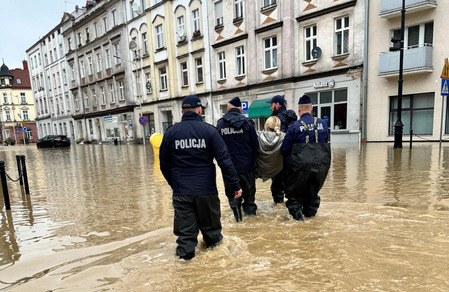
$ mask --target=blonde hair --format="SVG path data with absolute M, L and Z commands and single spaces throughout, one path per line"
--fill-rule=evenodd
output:
M 276 135 L 279 136 L 281 135 L 280 127 L 281 125 L 281 120 L 276 116 L 270 116 L 265 123 L 264 129 L 265 131 L 276 132 Z

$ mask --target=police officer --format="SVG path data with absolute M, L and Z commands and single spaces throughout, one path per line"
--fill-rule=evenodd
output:
M 234 199 L 234 192 L 231 185 L 225 184 L 225 189 L 229 204 L 234 213 L 237 222 L 241 222 L 241 208 L 243 205 L 243 210 L 246 215 L 256 215 L 257 206 L 255 203 L 255 194 L 256 190 L 255 181 L 255 154 L 257 153 L 259 145 L 257 135 L 254 127 L 254 123 L 242 114 L 241 102 L 239 97 L 234 97 L 227 103 L 227 112 L 217 123 L 217 128 L 227 147 L 235 168 L 238 174 L 240 184 L 242 188 L 242 197 L 238 199 Z
M 271 104 L 272 116 L 277 116 L 281 121 L 281 131 L 285 133 L 290 125 L 294 123 L 297 119 L 296 113 L 292 110 L 286 110 L 286 101 L 284 97 L 280 95 L 276 95 L 270 100 L 266 102 Z M 275 204 L 282 203 L 284 200 L 284 180 L 286 179 L 285 175 L 283 171 L 280 171 L 276 176 L 272 178 L 271 190 L 273 199 Z
M 284 163 L 287 163 L 286 197 L 287 199 L 286 206 L 295 220 L 304 221 L 304 217 L 311 217 L 315 216 L 320 204 L 320 198 L 318 194 L 324 183 L 330 167 L 331 157 L 330 145 L 328 142 L 328 128 L 327 124 L 324 120 L 312 116 L 313 107 L 312 102 L 309 96 L 304 95 L 299 99 L 298 106 L 298 113 L 301 118 L 297 121 L 288 129 L 281 148 L 281 152 L 284 157 Z
M 198 242 L 197 238 L 200 230 L 207 247 L 212 247 L 218 244 L 223 237 L 221 232 L 222 228 L 220 218 L 221 214 L 220 205 L 216 183 L 216 172 L 213 160 L 215 158 L 222 171 L 224 180 L 234 192 L 234 197 L 239 198 L 242 192 L 240 188 L 238 177 L 226 147 L 216 128 L 203 122 L 201 116 L 203 110 L 198 96 L 192 95 L 184 98 L 182 105 L 182 121 L 167 129 L 160 147 L 160 167 L 163 174 L 168 183 L 172 188 L 173 192 L 174 222 L 174 234 L 178 237 L 177 242 L 176 255 L 185 260 L 189 260 L 195 256 L 195 248 Z

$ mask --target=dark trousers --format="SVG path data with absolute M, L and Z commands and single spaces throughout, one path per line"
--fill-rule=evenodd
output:
M 255 198 L 256 188 L 255 181 L 256 181 L 254 172 L 248 172 L 244 173 L 238 173 L 239 182 L 242 189 L 242 196 L 238 200 L 234 200 L 234 196 L 235 196 L 234 192 L 230 187 L 225 185 L 225 193 L 228 198 L 231 209 L 234 208 L 238 208 L 243 207 L 243 210 L 246 215 L 256 215 L 257 207 L 255 203 Z M 235 206 L 236 203 L 239 206 Z
M 284 201 L 285 179 L 286 181 L 286 172 L 283 168 L 276 176 L 272 178 L 271 190 L 274 203 L 281 203 Z
M 194 255 L 196 247 L 198 243 L 198 236 L 200 230 L 207 247 L 212 246 L 221 241 L 223 237 L 221 233 L 222 228 L 220 219 L 221 215 L 220 206 L 220 201 L 218 195 L 212 195 L 210 196 L 173 196 L 174 218 L 174 234 L 178 237 L 177 242 L 176 254 L 181 257 L 190 254 Z

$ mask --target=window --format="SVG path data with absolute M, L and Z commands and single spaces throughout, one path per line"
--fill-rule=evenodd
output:
M 216 55 L 218 56 L 218 60 L 219 76 L 219 80 L 226 79 L 226 65 L 225 52 L 220 52 Z
M 312 51 L 317 45 L 317 29 L 316 25 L 315 25 L 304 28 L 304 32 L 305 50 L 305 61 L 312 61 L 316 59 L 312 56 Z
M 151 77 L 150 73 L 146 73 L 146 87 L 148 91 L 147 93 L 150 94 L 152 93 L 151 81 Z
M 112 84 L 109 84 L 110 94 L 110 103 L 115 103 L 115 101 L 114 88 Z
M 243 5 L 242 0 L 235 0 L 235 18 L 238 19 L 244 18 L 243 17 Z
M 184 62 L 182 63 L 181 64 L 181 68 L 182 82 L 182 86 L 188 86 L 188 75 L 187 64 L 188 63 Z
M 20 93 L 21 102 L 22 104 L 26 104 L 27 102 L 26 98 L 26 94 L 23 92 Z
M 192 11 L 193 27 L 194 32 L 200 32 L 200 22 L 199 9 L 196 9 Z
M 343 129 L 347 129 L 347 89 L 336 89 L 338 90 L 309 93 L 307 93 L 311 98 L 314 105 L 313 111 L 313 115 L 318 117 L 326 121 L 330 129 L 340 130 Z
M 63 44 L 59 44 L 59 48 L 60 56 L 62 57 L 64 55 Z
M 236 47 L 236 74 L 237 76 L 241 76 L 245 75 L 245 64 L 244 47 L 242 46 L 238 47 Z
M 335 54 L 338 55 L 345 54 L 349 53 L 349 16 L 344 16 L 346 17 L 339 18 L 335 20 Z
M 124 84 L 123 80 L 122 80 L 118 82 L 119 84 L 119 96 L 120 100 L 125 100 L 125 97 Z
M 160 78 L 161 86 L 161 90 L 167 90 L 167 78 L 166 67 L 159 69 L 160 73 Z
M 267 7 L 273 5 L 277 4 L 276 3 L 276 0 L 263 0 L 263 4 L 264 6 L 262 7 Z
M 104 33 L 107 33 L 108 29 L 107 28 L 107 19 L 105 16 L 103 19 L 103 23 Z
M 141 96 L 142 95 L 141 88 L 142 90 L 141 81 L 141 77 L 139 73 L 136 73 L 136 85 L 137 89 L 136 87 L 137 96 Z
M 89 28 L 87 28 L 85 29 L 86 33 L 86 42 L 89 42 L 90 40 Z
M 93 25 L 94 25 L 94 34 L 95 38 L 98 38 L 98 25 L 96 21 Z
M 100 88 L 101 92 L 102 105 L 105 105 L 106 104 L 106 100 L 105 89 L 102 85 Z
M 78 32 L 78 42 L 79 40 L 78 45 L 81 46 L 82 44 L 82 37 L 81 32 Z
M 85 71 L 84 60 L 80 60 L 80 67 L 81 71 L 80 73 L 82 78 L 86 77 L 85 76 Z
M 6 119 L 7 121 L 11 121 L 11 115 L 9 110 L 5 110 Z
M 4 104 L 8 104 L 8 97 L 6 92 L 4 92 L 3 95 L 4 100 Z
M 214 4 L 215 6 L 215 10 L 216 26 L 223 26 L 224 22 L 223 21 L 223 2 L 221 1 L 219 1 Z
M 87 90 L 84 91 L 85 101 L 85 108 L 88 109 L 89 107 L 89 98 Z
M 197 58 L 196 60 L 195 58 L 196 70 L 196 79 L 198 84 L 201 83 L 203 83 L 203 71 L 202 60 L 201 58 Z
M 75 74 L 74 65 L 72 64 L 68 65 L 70 66 L 71 76 L 71 80 L 74 81 L 75 79 Z
M 95 88 L 93 88 L 91 89 L 92 97 L 92 102 L 93 106 L 97 106 L 97 103 L 96 92 Z
M 112 17 L 112 24 L 114 28 L 117 24 L 117 13 L 115 9 L 111 11 Z
M 120 51 L 120 45 L 121 44 L 118 43 L 114 44 L 114 53 L 115 61 L 115 65 L 117 65 L 121 64 Z
M 147 33 L 142 33 L 142 36 L 143 50 L 144 48 L 143 52 L 144 54 L 148 54 L 148 48 L 147 37 Z
M 263 40 L 264 44 L 264 69 L 270 69 L 277 68 L 277 38 L 278 37 L 274 36 Z
M 156 39 L 157 49 L 163 48 L 164 46 L 163 35 L 162 24 L 156 26 Z
M 101 72 L 102 70 L 101 58 L 101 54 L 99 52 L 96 54 L 97 62 L 97 72 Z
M 179 41 L 183 41 L 185 38 L 185 25 L 184 16 L 179 16 L 177 19 L 177 34 L 179 38 L 178 42 Z
M 91 75 L 93 74 L 93 67 L 92 56 L 89 56 L 88 59 L 88 74 Z
M 70 111 L 70 102 L 68 94 L 65 94 L 66 104 L 66 110 L 69 111 Z
M 25 121 L 29 121 L 29 115 L 28 110 L 23 110 L 22 112 L 23 120 Z
M 63 84 L 66 85 L 67 85 L 68 82 L 66 69 L 64 69 L 62 70 Z
M 411 26 L 405 28 L 404 33 L 404 48 L 407 49 L 419 47 L 424 45 L 425 46 L 433 45 L 433 38 L 434 22 L 428 22 L 428 23 Z M 392 37 L 399 40 L 400 38 L 400 29 L 392 30 Z M 399 48 L 400 43 L 392 43 L 391 47 Z
M 402 100 L 402 114 L 401 119 L 404 125 L 403 132 L 406 133 L 410 133 L 410 129 L 413 129 L 413 134 L 433 134 L 434 97 L 434 93 L 423 93 L 425 94 L 403 95 Z M 390 97 L 390 107 L 389 130 L 389 135 L 394 135 L 394 125 L 397 119 L 397 110 L 398 100 L 397 96 Z
M 111 61 L 110 50 L 108 49 L 105 50 L 106 60 L 106 69 L 111 68 Z

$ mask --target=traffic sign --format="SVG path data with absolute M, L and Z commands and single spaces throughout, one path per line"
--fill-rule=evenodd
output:
M 145 126 L 148 122 L 147 118 L 143 116 L 139 118 L 139 123 L 143 126 Z
M 447 58 L 446 57 L 444 67 L 442 72 L 441 74 L 441 78 L 449 78 L 449 63 Z
M 21 122 L 22 126 L 25 126 L 27 122 L 25 121 L 23 121 Z
M 242 110 L 242 114 L 247 114 L 248 112 L 248 101 L 242 101 L 241 104 Z
M 16 128 L 15 130 L 15 134 L 20 134 L 20 128 Z
M 22 128 L 24 132 L 28 131 L 27 127 L 22 127 Z
M 449 79 L 445 78 L 442 79 L 441 91 L 441 95 L 444 96 L 449 96 Z

